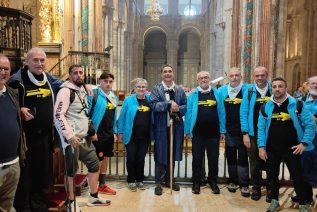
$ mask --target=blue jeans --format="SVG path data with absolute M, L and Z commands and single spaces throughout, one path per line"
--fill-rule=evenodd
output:
M 200 184 L 201 180 L 202 166 L 203 158 L 205 153 L 205 149 L 207 151 L 208 165 L 208 183 L 217 183 L 218 171 L 219 148 L 219 137 L 209 138 L 202 138 L 195 136 L 194 136 L 192 140 L 192 149 L 193 159 L 192 163 L 193 177 L 193 182 L 199 184 Z

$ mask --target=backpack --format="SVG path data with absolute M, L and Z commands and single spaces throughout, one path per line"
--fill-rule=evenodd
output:
M 91 90 L 93 91 L 93 98 L 91 108 L 89 115 L 90 117 L 93 113 L 93 110 L 98 98 L 97 90 L 95 89 Z M 70 101 L 69 105 L 70 105 L 74 102 L 76 93 L 76 90 L 69 88 L 70 92 Z
M 299 117 L 302 111 L 303 105 L 303 101 L 299 100 L 296 100 L 296 111 L 297 109 L 296 113 L 298 117 Z M 267 119 L 268 117 L 267 113 L 265 111 L 265 107 L 266 103 L 265 103 L 261 106 L 260 111 L 261 113 L 264 118 Z

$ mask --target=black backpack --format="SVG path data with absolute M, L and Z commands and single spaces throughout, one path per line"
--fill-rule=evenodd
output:
M 93 89 L 93 99 L 91 109 L 89 115 L 91 116 L 93 114 L 93 110 L 95 105 L 97 101 L 98 96 L 97 91 L 96 89 Z M 70 101 L 69 105 L 71 105 L 74 101 L 75 100 L 76 90 L 69 88 L 70 92 Z

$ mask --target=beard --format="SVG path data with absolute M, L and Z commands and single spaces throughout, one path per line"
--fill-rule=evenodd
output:
M 315 89 L 309 89 L 309 93 L 314 96 L 317 96 L 317 90 Z
M 82 80 L 77 80 L 76 82 L 75 80 L 75 85 L 79 87 L 83 85 L 84 84 Z

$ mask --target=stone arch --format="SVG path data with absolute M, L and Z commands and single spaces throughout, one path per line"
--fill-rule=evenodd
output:
M 149 88 L 150 88 L 155 84 L 157 83 L 160 78 L 160 70 L 163 64 L 165 64 L 167 60 L 167 50 L 166 48 L 167 36 L 165 32 L 162 28 L 155 26 L 153 26 L 145 30 L 143 40 L 144 47 L 143 50 L 143 64 L 144 76 L 148 81 Z
M 168 36 L 168 35 L 166 27 L 165 27 L 161 25 L 151 25 L 146 28 L 145 29 L 143 33 L 143 43 L 144 45 L 144 41 L 147 35 L 152 32 L 155 31 L 162 31 L 166 36 L 167 38 Z
M 196 75 L 201 69 L 201 34 L 197 27 L 188 27 L 188 26 L 181 29 L 178 34 L 178 54 L 177 58 L 178 72 L 178 83 L 183 85 L 187 87 L 191 87 L 192 88 L 196 86 Z

